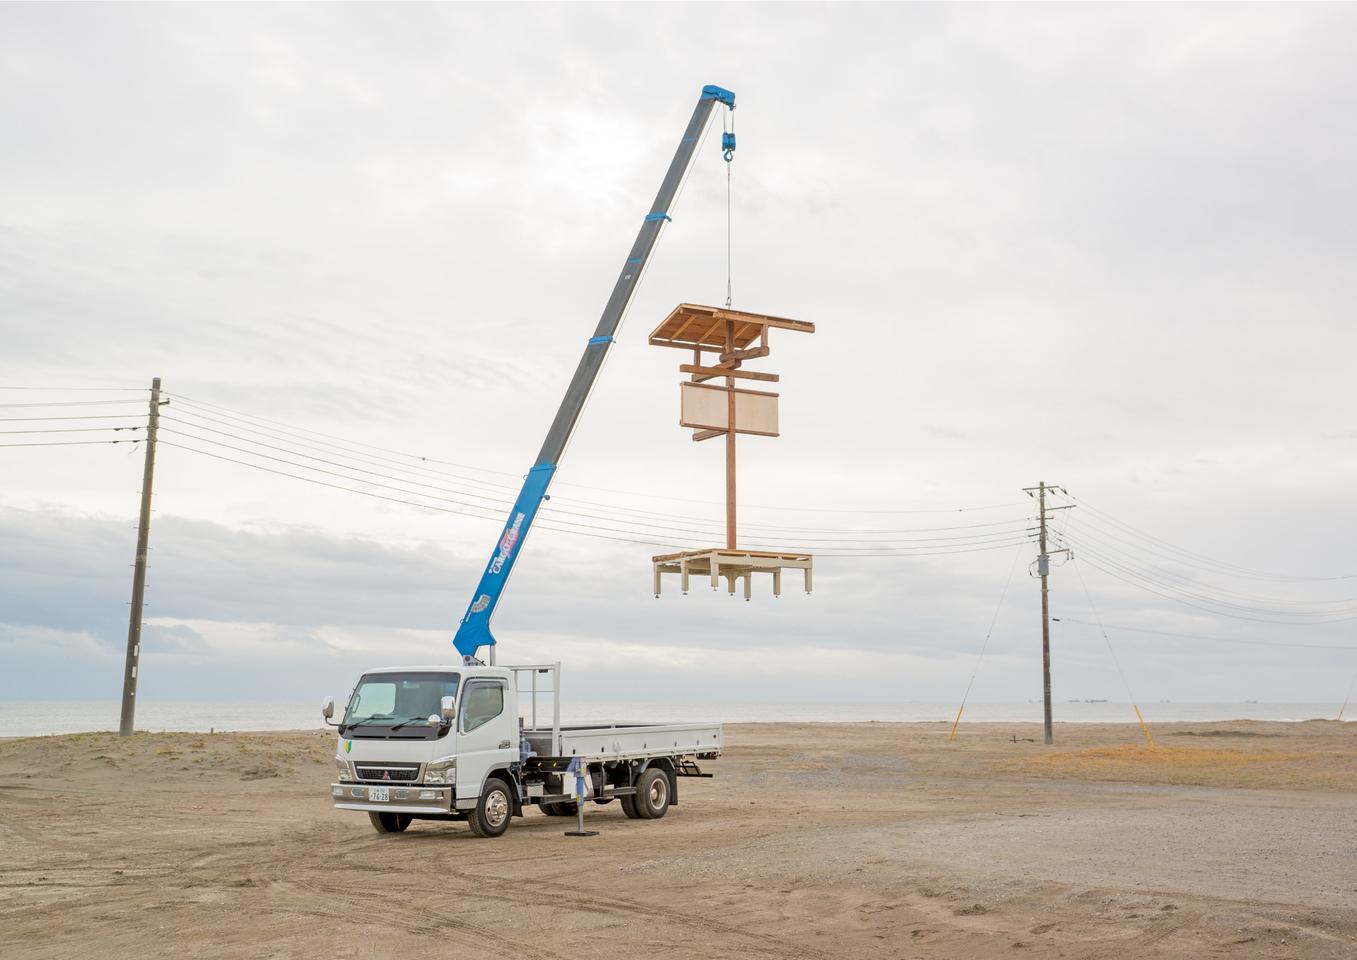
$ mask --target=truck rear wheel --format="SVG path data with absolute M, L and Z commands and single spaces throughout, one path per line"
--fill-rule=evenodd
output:
M 399 833 L 405 831 L 413 819 L 409 814 L 378 812 L 369 812 L 370 823 L 379 834 Z
M 576 816 L 577 810 L 577 802 L 573 801 L 562 801 L 544 804 L 541 805 L 541 809 L 546 815 L 554 817 L 572 817 Z
M 513 801 L 506 783 L 498 778 L 493 778 L 486 781 L 476 808 L 469 813 L 468 819 L 471 830 L 478 837 L 488 838 L 501 836 L 506 832 L 512 819 Z
M 619 798 L 621 807 L 626 817 L 630 819 L 640 819 L 641 815 L 637 809 L 634 795 L 628 794 Z
M 650 768 L 643 772 L 637 783 L 634 805 L 641 819 L 659 819 L 665 816 L 670 802 L 670 784 L 665 771 L 655 768 Z

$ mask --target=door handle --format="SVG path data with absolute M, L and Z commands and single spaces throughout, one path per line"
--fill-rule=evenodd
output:
M 510 740 L 502 740 L 499 744 L 499 749 L 506 749 L 511 748 L 512 744 Z

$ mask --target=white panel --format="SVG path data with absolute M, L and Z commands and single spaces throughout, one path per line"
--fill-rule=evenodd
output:
M 729 413 L 728 402 L 728 388 L 681 382 L 681 426 L 702 430 L 727 430 Z M 778 436 L 778 395 L 759 391 L 736 390 L 736 432 L 768 436 Z

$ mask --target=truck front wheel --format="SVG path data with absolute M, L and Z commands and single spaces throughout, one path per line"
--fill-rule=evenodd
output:
M 665 816 L 670 802 L 670 784 L 665 771 L 655 768 L 650 768 L 643 772 L 638 780 L 633 802 L 637 812 L 642 819 L 659 819 Z
M 471 830 L 476 836 L 485 838 L 498 837 L 506 832 L 512 819 L 513 801 L 506 783 L 498 778 L 492 778 L 486 782 L 476 808 L 470 812 L 468 819 Z
M 407 814 L 379 812 L 369 812 L 370 821 L 376 831 L 380 834 L 386 834 L 399 833 L 405 831 L 412 821 L 412 817 Z

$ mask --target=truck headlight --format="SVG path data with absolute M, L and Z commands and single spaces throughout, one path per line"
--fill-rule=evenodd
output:
M 424 782 L 431 784 L 453 783 L 455 779 L 456 757 L 445 757 L 428 763 L 425 768 Z
M 338 774 L 339 781 L 350 781 L 353 779 L 350 765 L 348 761 L 336 757 L 335 761 Z

